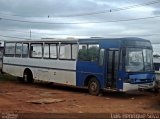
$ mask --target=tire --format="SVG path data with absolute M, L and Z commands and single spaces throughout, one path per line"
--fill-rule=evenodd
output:
M 94 77 L 90 79 L 88 85 L 89 94 L 96 96 L 100 93 L 100 84 L 98 80 Z
M 159 93 L 160 91 L 160 89 L 159 88 L 155 88 L 154 91 L 154 93 Z
M 155 83 L 155 85 L 153 91 L 153 92 L 158 93 L 160 92 L 160 82 L 157 80 Z
M 33 83 L 34 82 L 32 73 L 30 72 L 32 71 L 25 71 L 23 75 L 23 80 L 28 83 Z

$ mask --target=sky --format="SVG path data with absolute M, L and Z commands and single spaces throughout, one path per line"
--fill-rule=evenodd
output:
M 60 37 L 58 38 L 71 37 L 108 37 L 106 38 L 115 37 L 139 37 L 147 39 L 151 41 L 156 49 L 155 51 L 159 51 L 160 37 L 160 17 L 153 18 L 149 19 L 145 19 L 129 21 L 118 21 L 120 20 L 124 20 L 142 18 L 157 16 L 160 16 L 160 0 L 0 0 L 0 40 L 16 40 L 12 37 L 24 38 L 28 39 L 31 37 L 32 39 L 51 38 Z M 33 23 L 14 21 L 15 20 L 34 22 Z M 5 37 L 1 36 L 10 36 L 13 38 Z M 145 5 L 148 3 L 154 3 L 152 4 Z M 115 22 L 108 22 L 110 21 L 117 21 Z M 136 5 L 139 6 L 132 7 Z

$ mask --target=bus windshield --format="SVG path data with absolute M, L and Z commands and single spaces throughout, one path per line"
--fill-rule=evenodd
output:
M 153 71 L 152 53 L 152 50 L 150 49 L 134 48 L 126 48 L 126 54 L 125 65 L 126 63 L 125 67 L 127 72 L 142 72 L 149 71 Z

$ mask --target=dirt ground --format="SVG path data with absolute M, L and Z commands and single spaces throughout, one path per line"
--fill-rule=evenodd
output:
M 103 94 L 105 95 L 93 96 L 89 95 L 87 90 L 86 89 L 82 89 L 76 88 L 57 85 L 53 85 L 45 83 L 40 83 L 28 84 L 20 83 L 16 80 L 4 80 L 0 79 L 0 112 L 7 112 L 26 113 L 35 112 L 42 113 L 40 112 L 47 113 L 160 113 L 160 93 L 156 94 L 149 92 L 143 92 L 145 91 L 139 92 L 140 91 L 126 93 L 110 92 L 108 91 Z M 43 100 L 52 99 L 57 99 L 61 101 L 54 102 L 50 102 L 47 104 L 43 103 L 35 103 L 31 101 L 39 100 L 39 99 Z

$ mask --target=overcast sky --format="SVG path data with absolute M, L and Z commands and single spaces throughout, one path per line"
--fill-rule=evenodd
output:
M 0 35 L 28 38 L 30 37 L 30 29 L 31 31 L 31 35 L 33 39 L 47 38 L 60 37 L 71 37 L 69 36 L 78 37 L 89 37 L 93 36 L 110 37 L 123 37 L 130 36 L 139 37 L 143 38 L 148 39 L 154 44 L 160 43 L 160 17 L 152 19 L 138 20 L 134 21 L 118 22 L 94 23 L 85 23 L 88 22 L 96 22 L 113 21 L 125 19 L 133 19 L 137 18 L 146 17 L 156 16 L 160 15 L 160 0 L 148 0 L 0 0 L 0 19 Z M 66 23 L 83 23 L 81 24 L 52 24 L 32 23 L 18 22 L 6 20 L 2 18 L 11 19 L 22 20 L 38 22 Z M 135 8 L 118 11 L 114 11 L 115 9 L 150 2 L 155 1 L 158 2 L 154 4 L 136 7 Z M 102 11 L 106 11 L 105 13 L 89 15 L 85 15 L 83 14 Z M 10 38 L 0 37 L 0 39 L 3 40 L 12 39 Z M 58 35 L 50 35 L 52 34 L 60 34 Z M 151 35 L 149 36 L 143 36 L 145 35 Z

